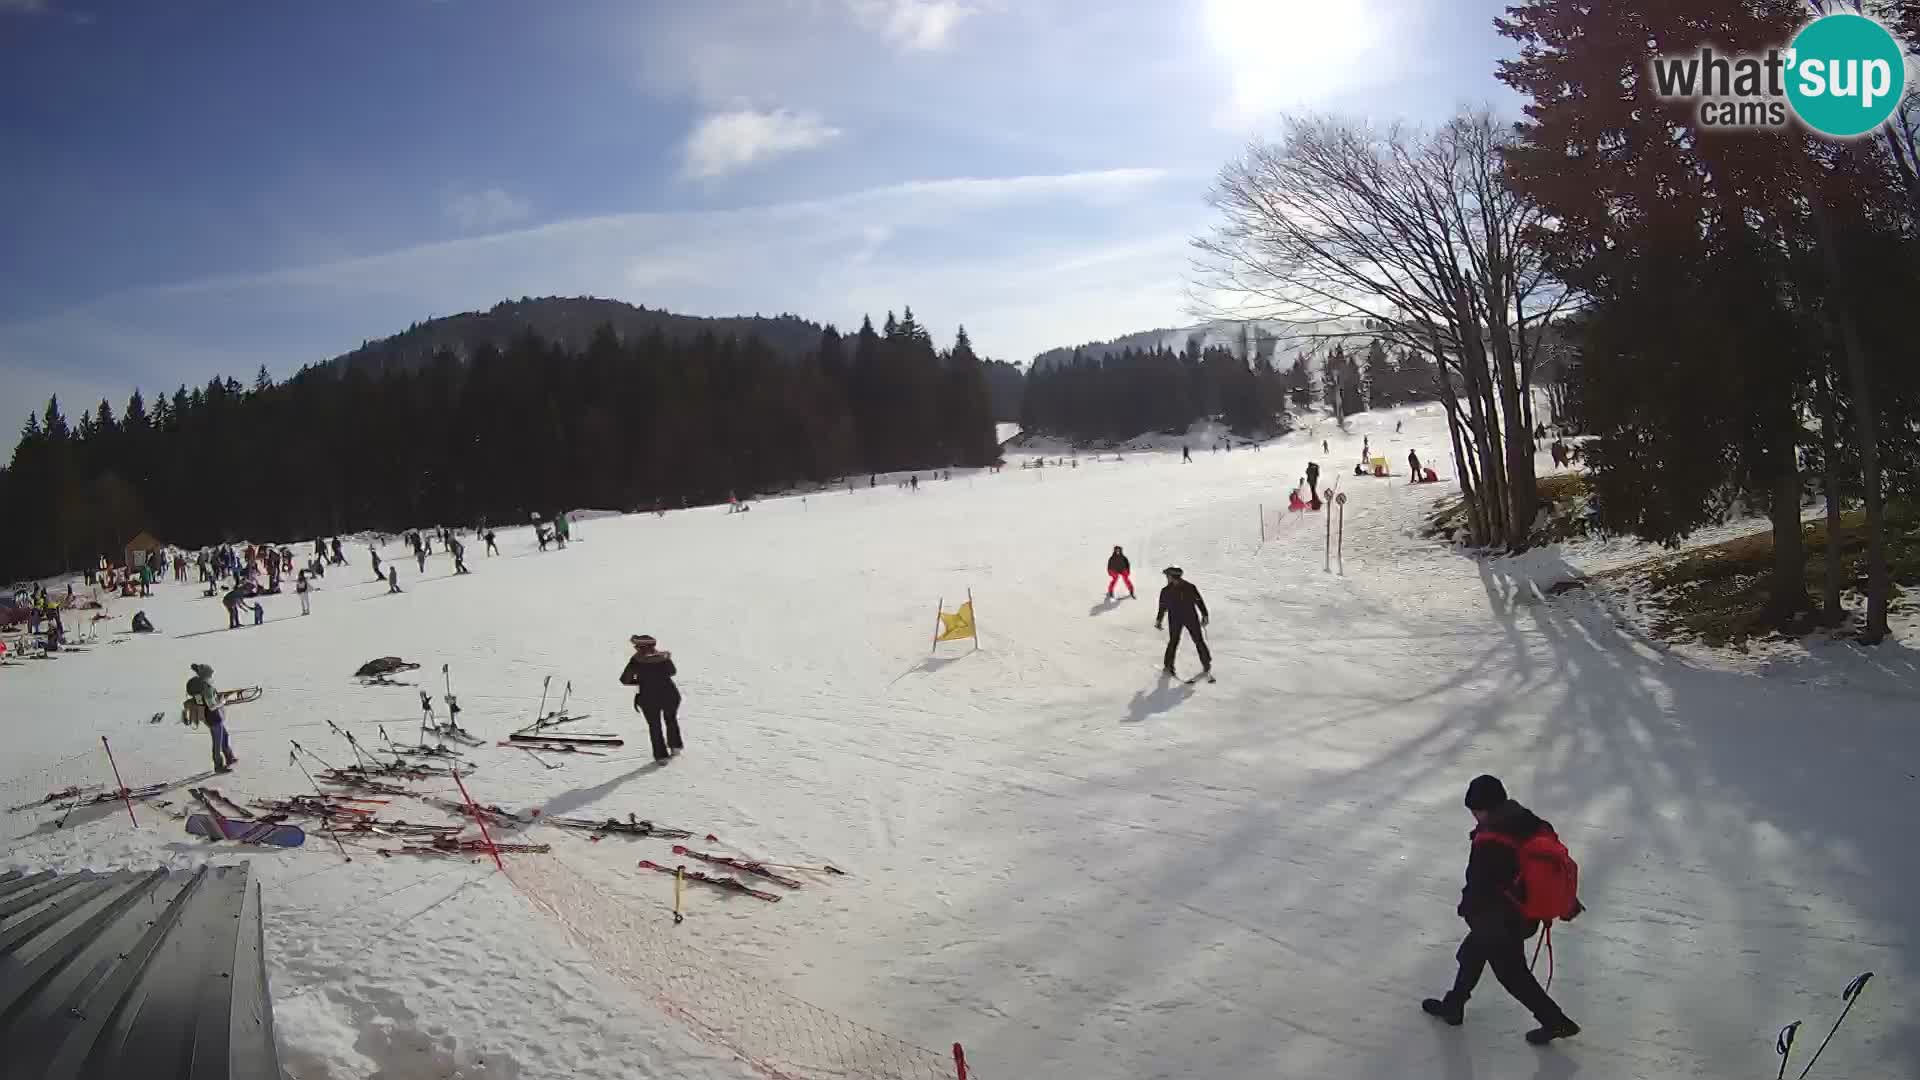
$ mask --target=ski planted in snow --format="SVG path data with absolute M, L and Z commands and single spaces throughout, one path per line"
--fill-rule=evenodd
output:
M 779 902 L 782 898 L 777 894 L 753 888 L 733 878 L 709 875 L 700 871 L 664 866 L 645 859 L 637 864 L 639 868 L 670 874 L 680 874 L 687 880 L 709 885 L 727 891 L 742 893 L 769 902 Z

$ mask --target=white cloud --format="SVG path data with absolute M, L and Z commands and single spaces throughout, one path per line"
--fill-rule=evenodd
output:
M 254 274 L 228 275 L 113 293 L 88 304 L 0 327 L 0 400 L 22 402 L 15 424 L 53 388 L 64 395 L 110 389 L 117 404 L 135 384 L 154 390 L 227 372 L 245 379 L 259 362 L 278 372 L 295 370 L 432 316 L 486 308 L 503 298 L 525 295 L 598 295 L 696 315 L 791 311 L 847 329 L 909 303 L 943 340 L 963 321 L 983 354 L 1024 361 L 1041 349 L 1182 322 L 1188 262 L 1186 240 L 1204 226 L 1207 210 L 1188 188 L 1199 180 L 1151 169 L 1117 169 L 1069 174 L 935 180 L 878 187 L 821 199 L 723 210 L 632 213 L 563 220 L 355 258 Z M 46 377 L 55 370 L 78 384 L 61 387 Z
M 842 131 L 828 125 L 816 114 L 778 109 L 764 112 L 747 109 L 708 114 L 696 126 L 683 147 L 684 174 L 695 179 L 719 177 L 784 154 L 816 148 L 839 137 Z
M 848 6 L 859 21 L 898 45 L 911 50 L 936 50 L 946 45 L 954 28 L 964 19 L 979 12 L 975 5 L 961 0 L 847 0 Z
M 446 215 L 464 231 L 475 231 L 492 229 L 526 220 L 530 215 L 532 209 L 526 200 L 514 197 L 502 189 L 495 187 L 476 192 L 461 193 L 448 197 L 444 209 Z

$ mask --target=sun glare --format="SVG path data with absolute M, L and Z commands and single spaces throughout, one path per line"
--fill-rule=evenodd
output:
M 1250 119 L 1277 108 L 1317 100 L 1359 81 L 1379 43 L 1378 22 L 1367 4 L 1358 0 L 1206 0 L 1203 16 L 1207 39 L 1229 68 L 1233 91 L 1232 112 L 1238 120 Z

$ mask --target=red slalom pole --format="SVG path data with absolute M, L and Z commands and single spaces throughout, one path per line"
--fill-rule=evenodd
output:
M 450 766 L 450 772 L 481 832 L 489 851 L 499 870 L 504 873 L 504 865 L 499 855 L 497 848 L 491 838 L 482 813 L 472 800 L 458 774 L 457 767 Z
M 121 778 L 111 752 L 110 744 L 106 736 L 102 735 L 101 740 L 116 780 L 117 789 L 126 807 L 130 821 L 137 830 L 137 821 L 132 810 L 129 792 Z
M 955 1042 L 953 1046 L 953 1056 L 956 1064 L 958 1080 L 968 1080 L 969 1073 L 961 1043 Z

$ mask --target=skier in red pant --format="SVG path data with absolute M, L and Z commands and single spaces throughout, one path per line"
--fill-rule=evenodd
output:
M 1106 596 L 1110 600 L 1113 596 L 1116 582 L 1122 582 L 1127 586 L 1130 599 L 1135 597 L 1135 590 L 1130 575 L 1130 562 L 1119 545 L 1115 545 L 1108 561 L 1107 568 L 1109 575 L 1109 585 Z

